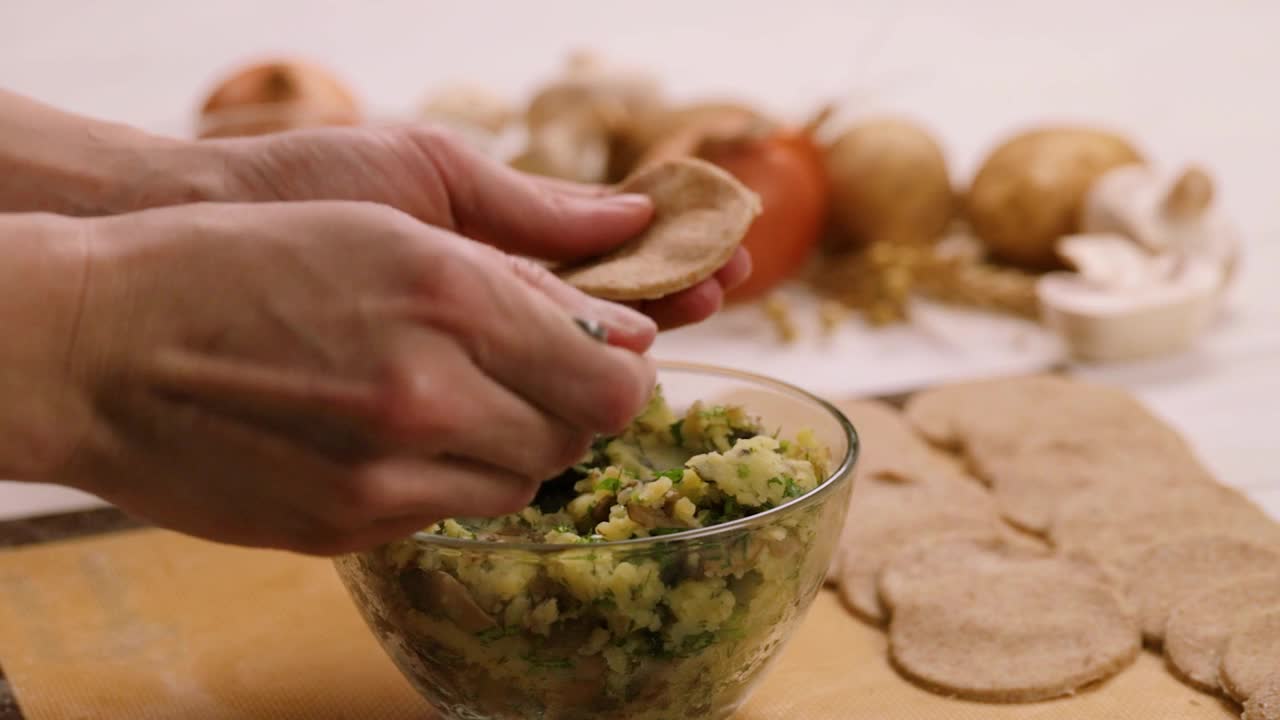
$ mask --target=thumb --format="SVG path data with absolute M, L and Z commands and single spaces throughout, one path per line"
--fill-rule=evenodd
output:
M 446 186 L 457 232 L 514 254 L 559 261 L 575 260 L 603 253 L 638 234 L 649 224 L 654 209 L 648 196 L 612 193 L 608 187 L 558 181 L 526 174 L 488 158 L 437 131 L 422 134 L 419 144 L 438 170 Z

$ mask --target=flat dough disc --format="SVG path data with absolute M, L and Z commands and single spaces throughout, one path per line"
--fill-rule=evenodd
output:
M 1233 579 L 1275 570 L 1280 566 L 1280 553 L 1264 545 L 1226 534 L 1188 535 L 1141 548 L 1118 569 L 1126 575 L 1126 594 L 1138 612 L 1144 638 L 1154 646 L 1162 644 L 1166 627 L 1174 607 L 1204 589 Z
M 1227 645 L 1220 670 L 1223 686 L 1236 701 L 1245 702 L 1262 692 L 1280 670 L 1280 606 L 1257 615 L 1237 626 Z
M 1197 688 L 1212 692 L 1221 688 L 1219 673 L 1223 652 L 1235 628 L 1264 608 L 1280 606 L 1280 567 L 1270 573 L 1233 580 L 1188 598 L 1176 606 L 1170 616 L 1165 632 L 1164 653 L 1179 675 Z
M 856 479 L 844 528 L 837 551 L 839 556 L 837 576 L 842 596 L 848 605 L 866 620 L 880 624 L 885 618 L 877 593 L 877 579 L 881 568 L 890 555 L 906 543 L 925 537 L 958 533 L 999 533 L 1002 526 L 989 494 L 977 482 L 962 475 L 942 472 L 905 481 L 879 476 L 859 475 Z
M 729 173 L 708 162 L 692 158 L 682 158 L 657 163 L 619 184 L 618 192 L 641 193 L 652 198 L 655 208 L 654 220 L 641 234 L 611 252 L 587 262 L 558 270 L 557 274 L 567 283 L 593 296 L 611 300 L 642 300 L 659 298 L 690 287 L 710 277 L 728 261 L 761 210 L 760 198 Z
M 1092 485 L 1130 483 L 1158 487 L 1205 479 L 1208 475 L 1183 439 L 1131 396 L 1115 389 L 1054 376 L 1028 376 L 964 383 L 921 392 L 908 402 L 905 413 L 918 430 L 932 441 L 962 451 L 975 474 L 992 487 L 1003 517 L 1026 531 L 1045 534 L 1059 505 Z
M 962 473 L 963 469 L 955 459 L 935 448 L 916 432 L 901 412 L 884 402 L 873 400 L 848 400 L 836 403 L 836 407 L 848 417 L 862 441 L 857 471 L 862 475 L 907 480 L 917 479 L 930 474 L 941 472 Z
M 889 630 L 890 653 L 895 666 L 910 679 L 939 693 L 988 702 L 1033 702 L 1061 696 L 1120 672 L 1136 658 L 1141 644 L 1135 621 L 1112 587 L 1082 565 L 1056 557 L 997 555 L 976 546 L 951 548 L 948 568 L 929 577 L 917 576 L 891 592 L 896 601 Z
M 1265 681 L 1260 689 L 1252 695 L 1245 704 L 1242 720 L 1280 720 L 1280 669 L 1278 669 Z
M 1255 538 L 1273 535 L 1280 543 L 1280 527 L 1259 508 L 1236 490 L 1209 482 L 1189 482 L 1165 486 L 1140 483 L 1101 483 L 1085 489 L 1063 502 L 1054 515 L 1047 534 L 1054 547 L 1086 555 L 1102 563 L 1116 562 L 1146 545 L 1190 534 L 1203 534 L 1215 531 Z
M 1051 558 L 1050 549 L 1031 543 L 991 534 L 935 536 L 907 543 L 889 557 L 878 576 L 878 592 L 882 606 L 890 615 L 895 607 L 915 601 L 929 601 L 930 583 L 935 579 L 950 573 L 994 572 L 1036 566 L 1030 561 Z M 1099 570 L 1098 579 L 1104 579 Z

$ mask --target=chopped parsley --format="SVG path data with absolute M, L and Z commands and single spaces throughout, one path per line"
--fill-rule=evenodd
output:
M 672 480 L 675 485 L 680 484 L 683 478 L 684 472 L 684 468 L 676 468 L 669 470 L 663 471 L 655 474 L 655 478 L 667 478 Z
M 669 427 L 669 429 L 677 446 L 683 446 L 684 442 L 682 428 L 683 430 L 684 418 L 673 423 Z
M 801 489 L 799 487 L 791 477 L 788 476 L 783 478 L 785 483 L 784 492 L 784 497 L 791 498 L 799 497 L 802 493 Z
M 745 479 L 749 477 L 751 472 L 749 466 L 745 464 L 739 464 L 736 469 L 737 471 L 737 476 L 741 479 Z
M 603 477 L 597 484 L 597 488 L 616 493 L 619 490 L 621 483 L 620 479 L 616 477 Z
M 495 626 L 476 633 L 476 636 L 482 643 L 487 644 L 503 638 L 518 634 L 521 630 L 517 627 L 511 627 Z

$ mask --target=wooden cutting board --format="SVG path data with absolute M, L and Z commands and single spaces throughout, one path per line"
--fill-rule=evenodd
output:
M 327 560 L 219 545 L 149 528 L 0 552 L 0 659 L 26 720 L 431 720 L 437 716 L 402 679 L 363 624 Z M 833 594 L 824 591 L 773 670 L 736 720 L 1220 720 L 1237 717 L 1228 705 L 1180 684 L 1165 670 L 1159 657 L 1145 653 L 1133 667 L 1103 686 L 1069 699 L 1031 705 L 993 706 L 957 701 L 929 694 L 900 679 L 886 663 L 884 634 L 848 616 Z

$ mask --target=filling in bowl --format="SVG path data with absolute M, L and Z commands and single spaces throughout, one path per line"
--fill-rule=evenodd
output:
M 615 710 L 633 718 L 720 717 L 736 707 L 820 587 L 843 516 L 848 483 L 828 502 L 816 502 L 708 536 L 660 537 L 752 516 L 805 495 L 828 478 L 829 452 L 806 430 L 784 439 L 736 406 L 692 404 L 681 416 L 673 412 L 658 389 L 645 411 L 619 436 L 599 439 L 579 464 L 546 483 L 527 509 L 498 518 L 455 518 L 432 525 L 424 533 L 479 542 L 461 545 L 408 538 L 338 565 L 367 616 L 402 669 L 448 717 L 584 718 Z M 511 543 L 555 546 L 555 551 L 534 552 Z M 653 542 L 612 544 L 649 536 Z

